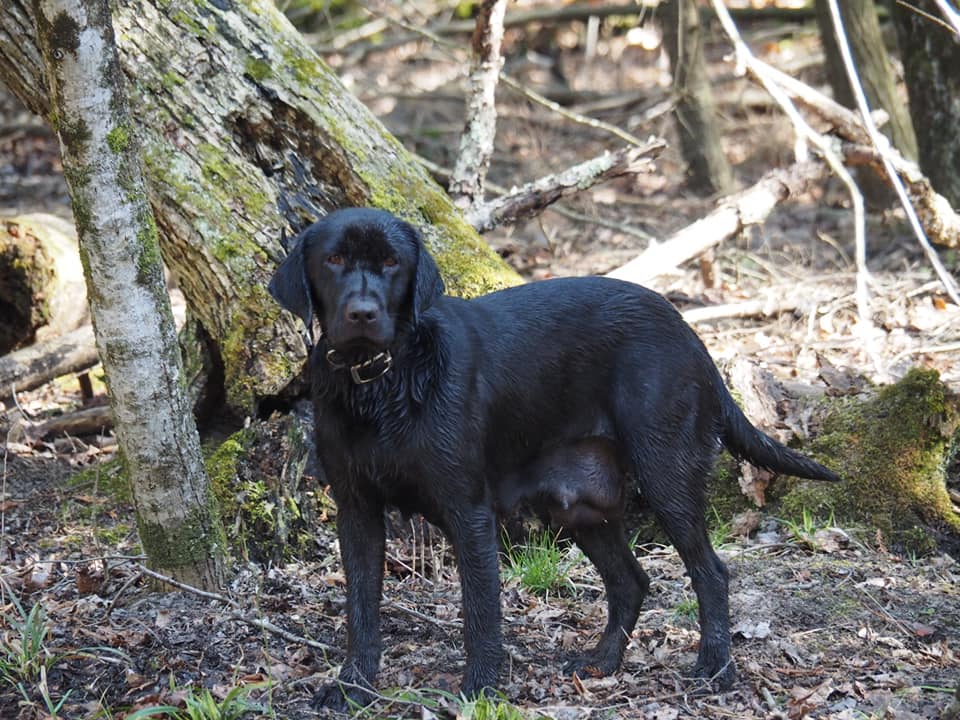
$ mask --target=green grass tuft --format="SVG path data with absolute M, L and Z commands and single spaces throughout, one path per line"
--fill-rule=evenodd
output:
M 545 530 L 541 533 L 531 535 L 526 544 L 513 546 L 506 543 L 504 575 L 507 580 L 516 580 L 528 591 L 541 595 L 547 595 L 552 592 L 571 591 L 573 587 L 568 575 L 570 569 L 579 559 L 571 548 L 559 543 L 557 535 Z

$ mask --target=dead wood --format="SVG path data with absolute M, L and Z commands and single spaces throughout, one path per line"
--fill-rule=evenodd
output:
M 465 129 L 461 136 L 458 155 L 449 185 L 449 192 L 459 207 L 468 208 L 484 201 L 484 184 L 494 147 L 497 114 L 495 94 L 500 68 L 502 64 L 501 45 L 504 31 L 503 21 L 506 4 L 505 0 L 486 0 L 480 7 L 472 40 L 473 55 L 467 100 Z
M 0 318 L 0 355 L 27 344 L 67 332 L 90 321 L 86 306 L 86 289 L 77 246 L 76 233 L 72 224 L 52 215 L 34 214 L 0 219 Z
M 917 165 L 907 160 L 892 148 L 888 148 L 885 152 L 902 181 L 928 239 L 935 244 L 949 248 L 960 247 L 960 216 L 953 208 L 948 200 L 934 190 L 928 178 L 924 176 Z M 845 144 L 842 148 L 845 161 L 852 165 L 865 164 L 874 168 L 885 177 L 881 154 L 874 146 Z
M 718 320 L 736 318 L 770 317 L 787 312 L 792 312 L 800 306 L 799 298 L 769 298 L 690 309 L 682 313 L 685 321 L 689 324 L 705 323 Z
M 625 148 L 613 153 L 607 153 L 572 167 L 560 173 L 548 176 L 527 184 L 509 194 L 473 208 L 466 215 L 467 221 L 480 232 L 485 232 L 495 227 L 533 216 L 561 198 L 581 191 L 598 183 L 620 176 L 649 170 L 652 166 L 652 161 L 667 146 L 664 140 L 652 137 L 643 146 Z
M 676 233 L 661 244 L 651 246 L 639 256 L 625 265 L 606 274 L 611 277 L 627 280 L 639 284 L 670 270 L 730 237 L 734 236 L 750 225 L 762 223 L 776 206 L 789 197 L 798 194 L 811 182 L 819 180 L 825 175 L 826 168 L 819 162 L 804 162 L 788 168 L 771 171 L 749 189 L 724 199 L 718 209 Z
M 873 145 L 860 117 L 857 113 L 837 103 L 813 88 L 767 65 L 765 70 L 784 91 L 799 103 L 833 125 L 833 132 L 848 142 L 841 149 L 844 160 L 849 165 L 871 165 L 888 184 L 890 180 L 884 171 L 880 151 Z M 950 248 L 957 247 L 960 242 L 960 217 L 946 198 L 936 192 L 916 164 L 904 158 L 898 150 L 889 146 L 883 151 L 904 183 L 927 237 L 935 244 Z
M 26 437 L 35 441 L 63 435 L 76 436 L 93 435 L 108 431 L 113 427 L 113 415 L 109 406 L 104 405 L 86 408 L 49 419 L 41 423 L 25 426 L 23 432 Z
M 0 387 L 5 394 L 12 389 L 19 392 L 34 389 L 57 377 L 89 368 L 100 361 L 95 344 L 93 330 L 89 324 L 68 333 L 14 352 L 0 358 Z

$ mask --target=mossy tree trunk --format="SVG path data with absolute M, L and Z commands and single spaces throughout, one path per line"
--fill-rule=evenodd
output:
M 946 197 L 955 208 L 960 208 L 960 38 L 947 26 L 930 19 L 941 17 L 935 0 L 916 0 L 908 4 L 893 3 L 893 13 L 905 74 L 911 113 L 917 133 L 919 166 L 937 192 Z
M 271 0 L 128 0 L 117 4 L 114 19 L 120 65 L 128 79 L 133 130 L 143 145 L 148 192 L 160 232 L 162 257 L 177 278 L 191 310 L 218 347 L 223 361 L 227 399 L 234 408 L 248 413 L 262 397 L 276 394 L 298 371 L 306 352 L 295 321 L 267 297 L 266 283 L 283 255 L 279 240 L 284 226 L 296 231 L 333 208 L 346 205 L 373 205 L 390 210 L 421 226 L 452 291 L 471 296 L 516 281 L 516 276 L 479 238 L 427 172 L 320 61 Z M 50 106 L 39 52 L 34 42 L 30 0 L 5 0 L 0 5 L 0 78 L 30 109 L 49 117 Z
M 688 184 L 691 189 L 707 194 L 729 192 L 732 187 L 731 169 L 722 148 L 718 120 L 704 57 L 705 40 L 703 27 L 695 0 L 669 0 L 664 6 L 662 24 L 674 79 L 674 90 L 678 97 L 674 113 L 683 157 L 687 165 Z
M 142 544 L 152 566 L 183 581 L 210 589 L 223 583 L 224 536 L 202 461 L 199 439 L 181 379 L 175 329 L 160 260 L 158 239 L 141 172 L 138 144 L 131 133 L 122 73 L 117 60 L 108 0 L 34 0 L 38 34 L 50 84 L 50 105 L 61 146 L 64 171 L 70 191 L 99 353 L 106 372 L 118 438 L 131 482 Z

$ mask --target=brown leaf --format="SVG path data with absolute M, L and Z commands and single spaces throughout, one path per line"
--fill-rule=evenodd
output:
M 104 577 L 102 572 L 92 570 L 86 566 L 79 566 L 76 572 L 75 579 L 76 589 L 81 596 L 93 594 L 98 594 L 103 585 Z
M 753 510 L 747 510 L 734 516 L 731 523 L 731 535 L 738 537 L 747 537 L 758 528 L 762 517 L 760 512 Z
M 934 627 L 917 622 L 913 622 L 909 625 L 911 629 L 917 637 L 928 637 L 936 633 L 937 629 Z

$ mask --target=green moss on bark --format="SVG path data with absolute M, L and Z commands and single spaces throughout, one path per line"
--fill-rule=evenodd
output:
M 879 529 L 885 543 L 909 552 L 924 553 L 935 547 L 934 532 L 960 533 L 960 521 L 952 509 L 945 483 L 945 468 L 949 447 L 958 429 L 958 401 L 940 381 L 936 371 L 913 369 L 899 383 L 881 389 L 874 398 L 866 401 L 850 398 L 829 400 L 819 436 L 809 446 L 810 453 L 835 470 L 844 480 L 840 484 L 794 480 L 783 484 L 784 492 L 779 499 L 781 515 L 792 521 L 801 522 L 804 511 L 821 518 L 833 516 L 840 525 L 866 526 L 868 539 Z
M 235 433 L 208 454 L 206 464 L 213 491 L 219 502 L 224 517 L 230 544 L 245 559 L 278 561 L 291 559 L 308 548 L 310 540 L 308 519 L 290 492 L 295 489 L 282 484 L 292 480 L 279 467 L 263 461 L 251 461 L 249 456 L 265 453 L 278 460 L 291 441 L 291 421 L 281 421 L 280 429 L 286 436 L 278 435 L 276 424 L 260 423 Z
M 129 148 L 130 142 L 130 130 L 125 124 L 120 124 L 113 128 L 107 135 L 107 142 L 108 146 L 113 153 L 118 154 L 125 152 Z
M 188 513 L 181 523 L 176 524 L 147 522 L 138 513 L 138 531 L 145 554 L 150 558 L 151 567 L 169 570 L 194 566 L 220 554 L 226 547 L 226 538 L 220 531 L 211 536 L 204 528 L 208 527 L 220 529 L 220 521 L 210 522 L 211 515 L 217 517 L 216 503 L 211 499 L 205 507 Z

